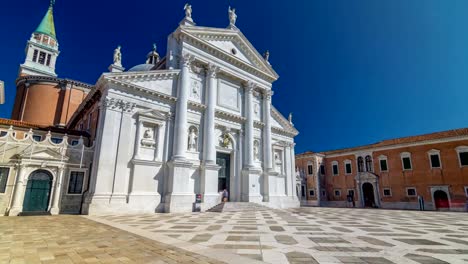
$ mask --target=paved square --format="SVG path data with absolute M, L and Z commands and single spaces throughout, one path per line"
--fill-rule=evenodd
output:
M 363 209 L 323 208 L 301 208 L 290 210 L 263 210 L 247 212 L 203 213 L 172 214 L 88 216 L 88 218 L 164 243 L 219 260 L 234 263 L 252 263 L 259 261 L 270 263 L 373 263 L 377 264 L 400 263 L 404 264 L 419 263 L 468 263 L 468 213 L 432 212 Z

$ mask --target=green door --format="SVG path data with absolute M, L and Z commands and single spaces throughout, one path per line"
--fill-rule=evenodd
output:
M 28 180 L 23 206 L 23 212 L 46 212 L 48 208 L 49 201 L 51 189 L 52 177 L 49 172 L 41 170 L 32 173 Z

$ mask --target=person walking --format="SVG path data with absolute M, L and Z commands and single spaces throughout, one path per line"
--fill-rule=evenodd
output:
M 224 202 L 228 202 L 229 194 L 227 190 L 228 189 L 224 189 L 222 193 L 222 201 Z

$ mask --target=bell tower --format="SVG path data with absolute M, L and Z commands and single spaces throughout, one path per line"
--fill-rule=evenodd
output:
M 55 68 L 56 61 L 59 54 L 58 44 L 56 36 L 53 13 L 53 9 L 55 4 L 55 0 L 51 0 L 49 7 L 44 17 L 39 25 L 32 35 L 27 44 L 26 51 L 26 58 L 24 63 L 20 65 L 19 76 L 31 75 L 35 75 L 56 77 Z

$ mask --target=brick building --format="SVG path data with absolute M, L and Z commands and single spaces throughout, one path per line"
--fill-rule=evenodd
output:
M 423 200 L 425 210 L 465 210 L 468 199 L 468 129 L 464 128 L 417 136 L 414 136 L 382 141 L 374 144 L 319 153 L 309 152 L 296 155 L 297 174 L 306 181 L 299 191 L 305 203 L 312 205 L 329 206 L 354 206 L 347 199 L 353 199 L 356 207 L 371 207 L 405 209 L 420 209 L 420 205 Z

